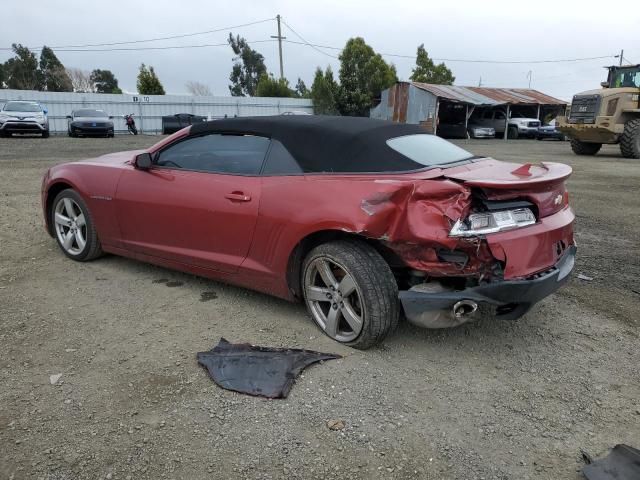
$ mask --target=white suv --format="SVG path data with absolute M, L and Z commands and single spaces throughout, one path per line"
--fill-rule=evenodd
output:
M 508 125 L 508 138 L 528 137 L 533 138 L 537 138 L 538 130 L 541 124 L 540 120 L 533 118 L 528 118 L 516 113 L 509 118 Z M 493 110 L 485 110 L 470 120 L 476 126 L 494 128 L 496 137 L 504 136 L 506 121 L 506 117 L 505 112 L 499 109 Z
M 8 101 L 0 110 L 0 136 L 10 136 L 14 133 L 34 133 L 41 134 L 43 138 L 49 137 L 49 125 L 47 115 L 47 109 L 43 107 L 37 102 L 25 101 Z

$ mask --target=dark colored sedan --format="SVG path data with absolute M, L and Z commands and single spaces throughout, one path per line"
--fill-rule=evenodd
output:
M 101 136 L 114 137 L 114 125 L 112 119 L 114 117 L 107 115 L 103 110 L 84 109 L 73 111 L 71 115 L 67 116 L 68 122 L 68 134 L 70 137 L 87 136 Z
M 564 134 L 554 125 L 546 125 L 538 128 L 537 140 L 550 139 L 554 139 L 563 141 L 566 139 Z
M 51 167 L 43 179 L 42 200 L 47 229 L 67 257 L 86 262 L 108 252 L 246 287 L 290 300 L 303 299 L 315 323 L 332 339 L 357 348 L 367 348 L 381 341 L 396 326 L 403 308 L 407 320 L 424 327 L 456 326 L 471 319 L 480 306 L 503 319 L 516 319 L 567 281 L 574 263 L 573 217 L 565 185 L 572 168 L 554 162 L 520 165 L 474 155 L 434 135 L 426 134 L 421 127 L 363 118 L 312 116 L 305 115 L 223 119 L 191 125 L 145 150 L 124 152 Z

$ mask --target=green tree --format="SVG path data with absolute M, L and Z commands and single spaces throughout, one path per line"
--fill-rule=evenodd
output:
M 147 67 L 143 62 L 140 67 L 137 82 L 137 87 L 138 93 L 148 95 L 165 95 L 165 91 L 152 66 Z
M 73 87 L 72 82 L 64 67 L 51 48 L 43 46 L 40 56 L 39 65 L 42 85 L 47 91 L 60 92 L 73 92 Z
M 9 89 L 32 90 L 38 90 L 42 89 L 42 77 L 38 67 L 38 61 L 36 55 L 27 48 L 18 43 L 11 46 L 15 56 L 6 61 L 4 67 L 5 81 Z
M 266 74 L 266 73 L 260 76 L 256 89 L 256 96 L 263 97 L 290 97 L 295 93 L 290 89 L 288 80 L 284 78 L 278 79 L 274 78 L 273 74 Z
M 455 79 L 450 69 L 443 63 L 436 65 L 430 57 L 424 47 L 424 43 L 417 47 L 417 51 L 416 67 L 412 70 L 412 74 L 410 78 L 412 81 L 433 84 L 452 85 Z
M 4 64 L 2 63 L 0 63 L 0 88 L 5 88 L 5 71 Z
M 233 58 L 234 64 L 229 78 L 232 84 L 228 86 L 232 96 L 255 96 L 259 80 L 261 76 L 267 73 L 263 55 L 251 48 L 244 38 L 237 35 L 235 38 L 230 32 L 228 42 L 236 56 Z
M 94 69 L 91 73 L 90 78 L 91 83 L 95 86 L 95 91 L 98 93 L 104 93 L 121 94 L 122 92 L 118 85 L 118 81 L 114 74 L 109 70 Z M 149 71 L 153 72 L 153 68 L 151 66 Z
M 339 88 L 333 77 L 333 73 L 329 65 L 324 73 L 320 67 L 317 67 L 315 74 L 313 83 L 310 92 L 310 98 L 312 99 L 315 113 L 323 115 L 334 115 L 338 113 L 336 98 L 338 94 Z
M 341 63 L 339 75 L 340 83 L 340 90 L 337 102 L 340 113 L 344 115 L 357 116 L 368 116 L 369 110 L 373 103 L 373 99 L 378 97 L 383 89 L 387 88 L 397 82 L 397 77 L 395 67 L 385 62 L 381 55 L 375 53 L 372 47 L 366 44 L 363 38 L 357 37 L 349 40 L 339 57 Z
M 308 98 L 310 93 L 304 81 L 300 78 L 299 77 L 295 87 L 295 94 L 297 97 L 304 98 Z

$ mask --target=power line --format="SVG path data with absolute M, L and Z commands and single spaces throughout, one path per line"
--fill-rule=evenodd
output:
M 165 40 L 190 37 L 207 34 L 216 33 L 223 31 L 245 27 L 263 23 L 274 20 L 275 17 L 270 18 L 248 23 L 199 32 L 174 35 L 170 36 L 147 39 L 116 42 L 76 45 L 71 45 L 53 46 L 48 48 L 54 49 L 79 48 L 91 47 L 110 46 L 143 43 Z M 43 47 L 28 47 L 32 50 L 39 50 Z M 2 47 L 0 50 L 13 50 L 10 48 Z M 93 50 L 97 52 L 102 50 Z
M 582 61 L 597 60 L 602 59 L 615 58 L 617 55 L 607 55 L 603 56 L 563 59 L 543 60 L 525 60 L 521 61 L 499 60 L 480 60 L 466 59 L 444 58 L 431 58 L 435 61 L 441 61 L 467 63 L 480 63 L 503 64 L 528 64 L 551 63 L 577 62 Z M 285 40 L 285 42 L 295 44 L 309 46 L 320 52 L 333 58 L 339 58 L 317 49 L 322 48 L 338 51 L 344 50 L 343 48 L 332 46 L 311 43 L 306 41 L 301 42 L 290 40 Z M 387 53 L 379 53 L 383 56 L 413 59 L 418 57 L 414 55 L 407 55 Z
M 303 37 L 299 34 L 283 19 L 281 19 L 282 23 L 295 35 L 304 43 L 288 40 L 284 40 L 287 42 L 297 44 L 301 44 L 309 46 L 318 52 L 331 58 L 338 59 L 338 57 L 330 54 L 321 50 L 316 47 L 319 47 L 337 50 L 342 50 L 342 48 L 321 46 L 322 45 L 316 45 L 309 42 Z
M 120 48 L 90 49 L 58 49 L 57 52 L 100 52 L 123 51 L 139 51 L 154 50 L 177 49 L 197 48 L 214 47 L 229 46 L 228 42 L 223 43 L 213 44 L 185 45 L 176 45 L 156 47 L 134 47 L 128 48 L 124 47 Z M 265 39 L 261 40 L 248 41 L 249 44 L 262 43 L 270 43 L 278 40 Z

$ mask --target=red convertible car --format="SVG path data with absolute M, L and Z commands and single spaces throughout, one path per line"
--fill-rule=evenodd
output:
M 415 324 L 435 328 L 459 325 L 485 310 L 500 318 L 517 319 L 538 301 L 555 291 L 567 280 L 574 264 L 573 212 L 569 206 L 565 181 L 572 171 L 569 166 L 550 162 L 520 165 L 474 155 L 417 127 L 369 119 L 315 116 L 282 116 L 227 119 L 200 123 L 180 131 L 144 151 L 128 151 L 53 167 L 45 174 L 42 185 L 42 202 L 47 230 L 71 260 L 92 261 L 105 251 L 261 291 L 290 300 L 303 299 L 315 323 L 331 338 L 357 348 L 367 348 L 381 341 L 395 326 L 402 315 Z

